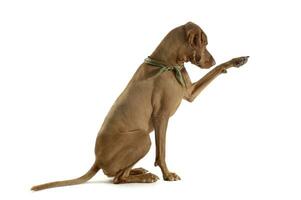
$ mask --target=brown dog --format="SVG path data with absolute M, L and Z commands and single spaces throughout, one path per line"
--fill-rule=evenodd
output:
M 211 81 L 231 67 L 238 67 L 246 63 L 248 57 L 241 57 L 233 59 L 216 67 L 197 82 L 192 83 L 184 66 L 184 62 L 190 62 L 201 68 L 207 69 L 215 64 L 214 59 L 206 48 L 207 42 L 207 37 L 201 28 L 193 23 L 189 22 L 186 24 L 178 27 L 169 32 L 149 58 L 140 66 L 128 84 L 125 89 L 117 99 L 106 117 L 98 134 L 96 141 L 95 152 L 96 158 L 94 163 L 90 170 L 84 175 L 76 179 L 48 183 L 32 187 L 35 191 L 54 187 L 78 184 L 86 182 L 96 174 L 98 170 L 102 169 L 105 174 L 110 177 L 114 177 L 113 183 L 150 183 L 158 180 L 157 176 L 142 168 L 131 169 L 137 162 L 146 155 L 150 148 L 151 142 L 149 135 L 155 129 L 156 155 L 155 166 L 160 166 L 165 181 L 173 181 L 180 180 L 180 177 L 175 173 L 170 172 L 165 161 L 165 145 L 166 131 L 169 119 L 175 112 L 183 99 L 192 102 L 198 95 Z

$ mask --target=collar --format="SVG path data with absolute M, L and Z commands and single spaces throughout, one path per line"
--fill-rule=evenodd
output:
M 147 57 L 144 61 L 144 63 L 154 66 L 159 67 L 161 68 L 155 76 L 155 77 L 160 75 L 162 73 L 166 71 L 173 71 L 175 72 L 175 76 L 177 80 L 181 85 L 186 87 L 186 84 L 184 80 L 182 75 L 181 70 L 184 67 L 179 65 L 172 66 L 168 66 L 164 64 L 159 61 L 152 59 L 149 57 Z

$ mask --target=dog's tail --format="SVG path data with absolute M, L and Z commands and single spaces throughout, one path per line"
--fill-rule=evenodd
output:
M 79 178 L 67 180 L 61 181 L 52 182 L 39 185 L 33 186 L 30 190 L 37 191 L 50 188 L 65 186 L 80 184 L 85 182 L 92 178 L 100 169 L 101 168 L 97 166 L 96 161 L 91 168 L 87 173 L 80 177 Z

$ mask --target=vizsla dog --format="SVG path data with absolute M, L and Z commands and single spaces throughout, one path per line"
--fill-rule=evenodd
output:
M 95 162 L 89 171 L 81 177 L 74 179 L 43 184 L 32 187 L 34 191 L 55 187 L 79 184 L 87 181 L 92 178 L 101 168 L 106 176 L 113 177 L 113 183 L 117 184 L 122 183 L 151 183 L 160 179 L 155 175 L 142 168 L 132 168 L 136 163 L 147 154 L 151 145 L 150 134 L 154 129 L 155 133 L 156 154 L 155 165 L 160 167 L 163 175 L 163 179 L 167 181 L 176 181 L 181 179 L 176 173 L 170 172 L 165 161 L 165 154 L 166 132 L 169 118 L 175 113 L 183 98 L 191 103 L 209 83 L 222 73 L 225 73 L 228 68 L 241 66 L 247 62 L 248 57 L 241 57 L 235 58 L 218 66 L 213 69 L 197 82 L 192 83 L 184 66 L 184 62 L 189 62 L 203 69 L 207 69 L 216 64 L 215 60 L 206 48 L 208 43 L 206 34 L 199 26 L 191 22 L 178 27 L 169 32 L 152 54 L 140 66 L 124 90 L 115 102 L 106 117 L 97 136 L 95 150 Z

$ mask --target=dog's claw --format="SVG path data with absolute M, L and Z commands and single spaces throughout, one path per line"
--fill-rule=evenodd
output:
M 242 57 L 242 61 L 243 60 L 241 65 L 239 67 L 247 63 L 249 56 L 244 56 L 246 57 Z
M 247 63 L 249 56 L 243 56 L 245 57 L 240 57 L 232 59 L 231 62 L 234 68 L 235 67 L 239 67 L 245 64 L 246 63 Z

